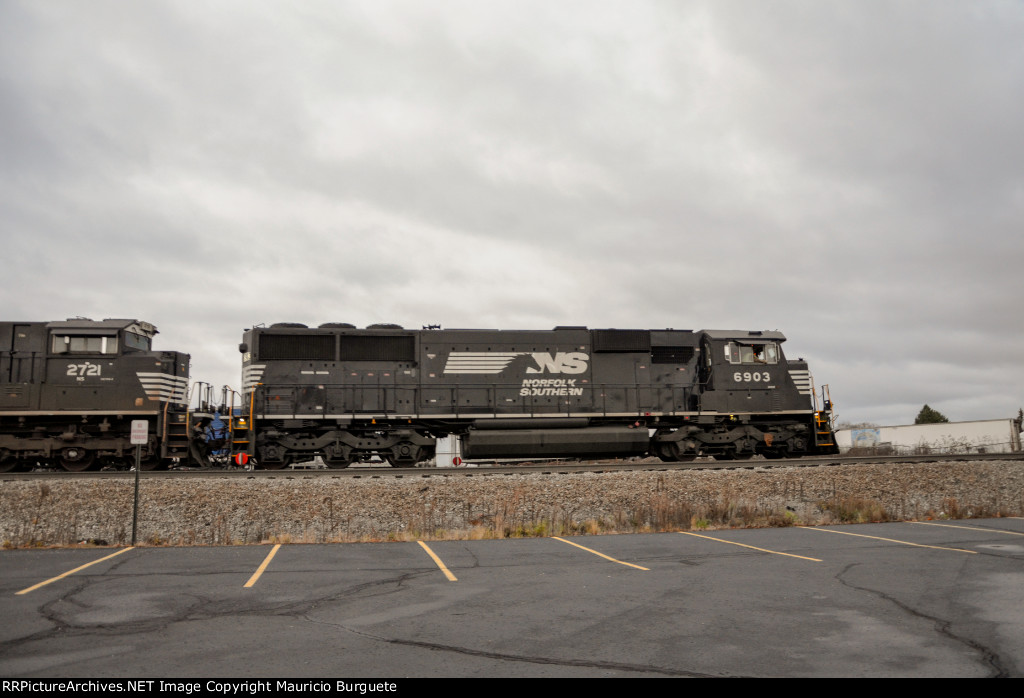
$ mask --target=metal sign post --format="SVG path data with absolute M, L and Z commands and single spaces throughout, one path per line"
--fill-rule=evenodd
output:
M 142 445 L 147 443 L 148 439 L 148 420 L 132 420 L 131 425 L 131 434 L 130 443 L 135 445 L 135 477 L 132 534 L 131 546 L 136 546 L 139 492 L 139 483 L 141 464 L 141 453 Z

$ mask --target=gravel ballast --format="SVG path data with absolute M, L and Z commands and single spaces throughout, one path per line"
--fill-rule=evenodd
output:
M 143 480 L 140 487 L 139 543 L 201 545 L 462 538 L 626 532 L 710 528 L 984 516 L 1024 515 L 1024 461 L 972 462 L 700 470 L 494 475 L 432 472 L 430 476 L 352 478 L 327 474 L 283 473 L 273 478 L 205 477 Z M 42 481 L 8 480 L 0 482 L 0 539 L 5 547 L 71 545 L 83 542 L 121 546 L 131 540 L 134 478 L 127 474 L 123 479 L 91 480 L 73 477 Z

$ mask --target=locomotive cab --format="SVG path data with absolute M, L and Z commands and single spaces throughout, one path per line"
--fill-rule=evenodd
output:
M 152 337 L 158 332 L 152 324 L 134 319 L 107 319 L 100 321 L 78 318 L 58 322 L 0 323 L 0 468 L 9 470 L 20 466 L 57 465 L 74 472 L 100 466 L 127 467 L 131 459 L 130 430 L 132 420 L 148 420 L 150 440 L 143 448 L 145 468 L 164 465 L 168 459 L 185 456 L 189 449 L 187 399 L 189 356 L 185 353 L 152 351 Z
M 677 432 L 672 438 L 679 443 L 689 444 L 689 454 L 698 452 L 721 459 L 747 458 L 757 453 L 769 458 L 835 452 L 827 410 L 815 410 L 812 380 L 805 360 L 786 360 L 781 346 L 786 337 L 777 331 L 728 331 L 708 330 L 703 333 L 699 381 L 700 387 L 698 427 L 681 429 L 689 439 L 680 438 Z
M 800 408 L 792 399 L 792 382 L 789 377 L 781 346 L 786 338 L 779 332 L 706 331 L 703 339 L 702 390 L 700 405 L 702 411 L 737 413 L 762 413 L 782 409 L 785 402 L 792 409 Z

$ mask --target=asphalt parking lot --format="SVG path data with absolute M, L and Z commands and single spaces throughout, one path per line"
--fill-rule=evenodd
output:
M 0 551 L 0 675 L 8 677 L 370 677 L 1005 676 L 1024 676 L 1024 519 L 991 519 L 584 537 L 330 545 L 37 550 Z

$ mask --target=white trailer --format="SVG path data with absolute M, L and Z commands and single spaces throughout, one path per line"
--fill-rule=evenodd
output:
M 873 427 L 841 428 L 836 431 L 836 441 L 841 453 L 869 453 L 901 455 L 936 453 L 1008 453 L 1021 451 L 1021 419 L 1000 419 L 993 420 Z

